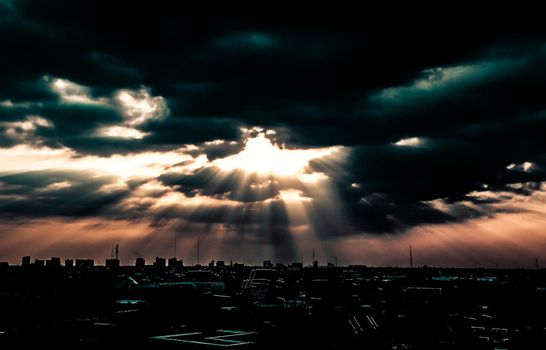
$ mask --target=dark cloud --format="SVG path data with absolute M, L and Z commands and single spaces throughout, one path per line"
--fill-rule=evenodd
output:
M 490 200 L 468 198 L 468 193 L 488 187 L 492 191 L 516 191 L 508 185 L 516 183 L 539 183 L 545 180 L 546 154 L 546 68 L 546 30 L 541 20 L 529 20 L 522 26 L 498 16 L 485 25 L 482 13 L 452 20 L 441 17 L 409 17 L 393 22 L 370 10 L 349 12 L 318 8 L 316 14 L 280 9 L 237 11 L 232 8 L 204 8 L 191 4 L 89 1 L 41 1 L 22 0 L 0 3 L 0 37 L 4 49 L 0 59 L 0 145 L 4 147 L 25 143 L 72 148 L 80 154 L 108 155 L 149 150 L 169 150 L 193 143 L 199 147 L 191 155 L 205 154 L 211 161 L 241 151 L 240 128 L 257 125 L 278 130 L 278 137 L 289 147 L 346 145 L 349 158 L 333 167 L 332 161 L 314 161 L 310 168 L 329 174 L 346 220 L 324 217 L 327 206 L 317 202 L 311 218 L 324 235 L 346 232 L 388 232 L 402 230 L 413 225 L 461 220 L 484 213 L 460 203 L 466 199 L 485 206 Z M 295 181 L 255 189 L 252 177 L 241 185 L 241 174 L 232 173 L 219 179 L 210 167 L 188 174 L 167 173 L 158 180 L 188 196 L 207 195 L 248 204 L 275 198 L 284 187 L 307 191 Z M 152 95 L 165 98 L 169 113 L 129 127 L 146 134 L 142 139 L 107 137 L 97 132 L 100 128 L 130 124 L 114 96 L 120 89 L 145 89 Z M 49 86 L 54 77 L 80 84 L 95 103 L 66 101 Z M 224 208 L 195 211 L 188 219 L 199 221 L 245 221 L 243 214 L 233 216 Z M 23 135 L 6 133 L 11 123 L 22 122 L 34 114 L 52 123 L 52 127 L 39 126 Z M 81 195 L 80 189 L 94 193 L 96 182 L 65 189 L 57 198 Z M 47 213 L 63 212 L 46 196 L 35 202 Z M 428 203 L 439 198 L 453 204 L 453 212 L 443 212 Z M 116 201 L 119 197 L 105 198 L 97 194 L 88 204 L 89 208 Z M 20 186 L 35 194 L 30 185 L 13 183 L 16 176 L 3 180 L 12 191 Z M 416 145 L 395 145 L 399 140 L 417 137 L 421 142 Z M 69 214 L 93 212 L 82 207 L 62 207 Z M 533 163 L 533 169 L 507 168 L 508 164 Z M 5 202 L 10 213 L 25 207 Z M 532 194 L 536 189 L 527 185 L 521 194 Z M 209 143 L 220 138 L 225 143 Z
M 44 170 L 4 175 L 0 175 L 0 206 L 2 210 L 1 216 L 5 219 L 21 216 L 35 217 L 40 216 L 66 216 L 75 218 L 88 216 L 101 215 L 108 207 L 117 203 L 129 194 L 127 190 L 101 191 L 101 187 L 115 182 L 115 178 L 104 176 L 91 176 L 88 172 L 78 171 Z
M 233 118 L 197 118 L 191 117 L 179 118 L 173 117 L 163 121 L 151 122 L 142 129 L 152 134 L 144 140 L 150 146 L 158 144 L 169 144 L 177 146 L 188 144 L 193 144 L 205 141 L 211 141 L 220 139 L 225 140 L 238 140 L 240 136 L 239 127 L 241 122 Z M 213 147 L 208 147 L 211 153 L 213 153 Z
M 274 51 L 282 48 L 278 40 L 274 36 L 259 32 L 243 32 L 219 37 L 214 41 L 213 46 L 218 49 L 227 51 L 238 54 L 245 53 L 254 53 Z

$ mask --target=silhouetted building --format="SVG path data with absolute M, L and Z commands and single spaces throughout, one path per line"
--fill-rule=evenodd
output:
M 31 262 L 31 257 L 29 256 L 24 256 L 22 259 L 22 264 L 21 266 L 25 267 L 30 266 Z
M 159 268 L 165 268 L 166 266 L 166 258 L 156 257 L 155 262 L 153 264 L 154 267 Z
M 65 267 L 68 268 L 72 268 L 74 265 L 74 261 L 71 259 L 66 259 L 65 262 Z
M 273 265 L 270 260 L 264 260 L 263 263 L 263 267 L 266 268 L 272 268 L 273 266 Z
M 221 268 L 225 267 L 225 261 L 216 261 L 216 267 L 221 267 Z
M 136 268 L 143 269 L 145 266 L 145 259 L 141 257 L 138 257 L 135 262 L 135 264 Z
M 301 268 L 303 267 L 303 263 L 299 262 L 293 262 L 291 265 L 291 267 L 296 268 Z
M 367 265 L 355 264 L 351 264 L 347 266 L 350 268 L 359 270 L 363 269 L 367 269 L 368 267 Z
M 45 261 L 40 259 L 35 259 L 34 264 L 35 266 L 39 267 L 43 267 L 45 265 Z
M 181 260 L 179 260 L 175 257 L 168 259 L 168 266 L 171 268 L 175 268 L 184 266 L 183 265 L 183 261 Z
M 105 264 L 106 267 L 109 268 L 118 268 L 120 265 L 120 260 L 116 258 L 112 259 L 106 259 Z
M 52 258 L 46 261 L 46 266 L 51 268 L 56 267 L 60 267 L 61 265 L 61 261 L 59 257 L 52 257 Z
M 76 263 L 75 264 L 77 268 L 90 268 L 94 267 L 94 260 L 92 259 L 76 259 Z
M 210 267 L 208 268 L 213 268 L 215 266 L 215 262 L 213 259 L 212 261 L 210 261 L 208 266 Z

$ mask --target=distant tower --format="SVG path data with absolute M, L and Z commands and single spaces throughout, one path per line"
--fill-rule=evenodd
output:
M 197 265 L 200 265 L 200 242 L 199 231 L 197 234 Z
M 410 244 L 409 251 L 410 269 L 411 268 L 413 267 L 413 258 L 412 251 L 412 247 Z
M 312 262 L 314 265 L 315 259 L 315 250 L 313 250 L 312 253 Z
M 140 257 L 139 256 L 136 260 L 135 265 L 137 269 L 144 269 L 145 267 L 145 262 L 144 258 Z
M 115 248 L 115 259 L 118 260 L 119 260 L 119 243 L 116 243 Z
M 177 256 L 177 236 L 175 232 L 174 237 L 174 249 L 173 247 L 174 252 L 173 257 L 176 258 Z

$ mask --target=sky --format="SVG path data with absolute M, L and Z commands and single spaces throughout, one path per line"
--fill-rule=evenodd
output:
M 437 266 L 472 266 L 532 267 L 546 259 L 546 29 L 539 17 L 517 25 L 509 16 L 491 16 L 486 24 L 481 13 L 393 18 L 389 11 L 320 8 L 306 9 L 267 7 L 237 9 L 158 1 L 0 1 L 0 260 L 18 264 L 22 256 L 109 259 L 112 245 L 119 243 L 122 263 L 132 264 L 137 257 L 173 256 L 176 237 L 176 256 L 189 264 L 196 263 L 199 235 L 201 264 L 214 259 L 257 264 L 264 260 L 311 263 L 313 251 L 321 264 L 329 262 L 383 266 L 407 266 L 411 244 L 415 263 Z

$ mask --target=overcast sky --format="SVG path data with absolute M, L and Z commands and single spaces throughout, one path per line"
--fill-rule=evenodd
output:
M 530 18 L 522 26 L 497 16 L 484 25 L 483 15 L 392 18 L 372 10 L 263 8 L 241 10 L 208 6 L 203 8 L 157 1 L 0 1 L 0 259 L 19 263 L 21 255 L 108 258 L 111 245 L 120 241 L 122 261 L 129 264 L 137 257 L 171 256 L 176 234 L 179 258 L 194 264 L 197 232 L 201 236 L 202 258 L 250 262 L 310 260 L 313 249 L 321 261 L 382 265 L 405 265 L 410 243 L 420 264 L 530 266 L 538 258 L 546 261 L 546 186 L 546 26 Z

